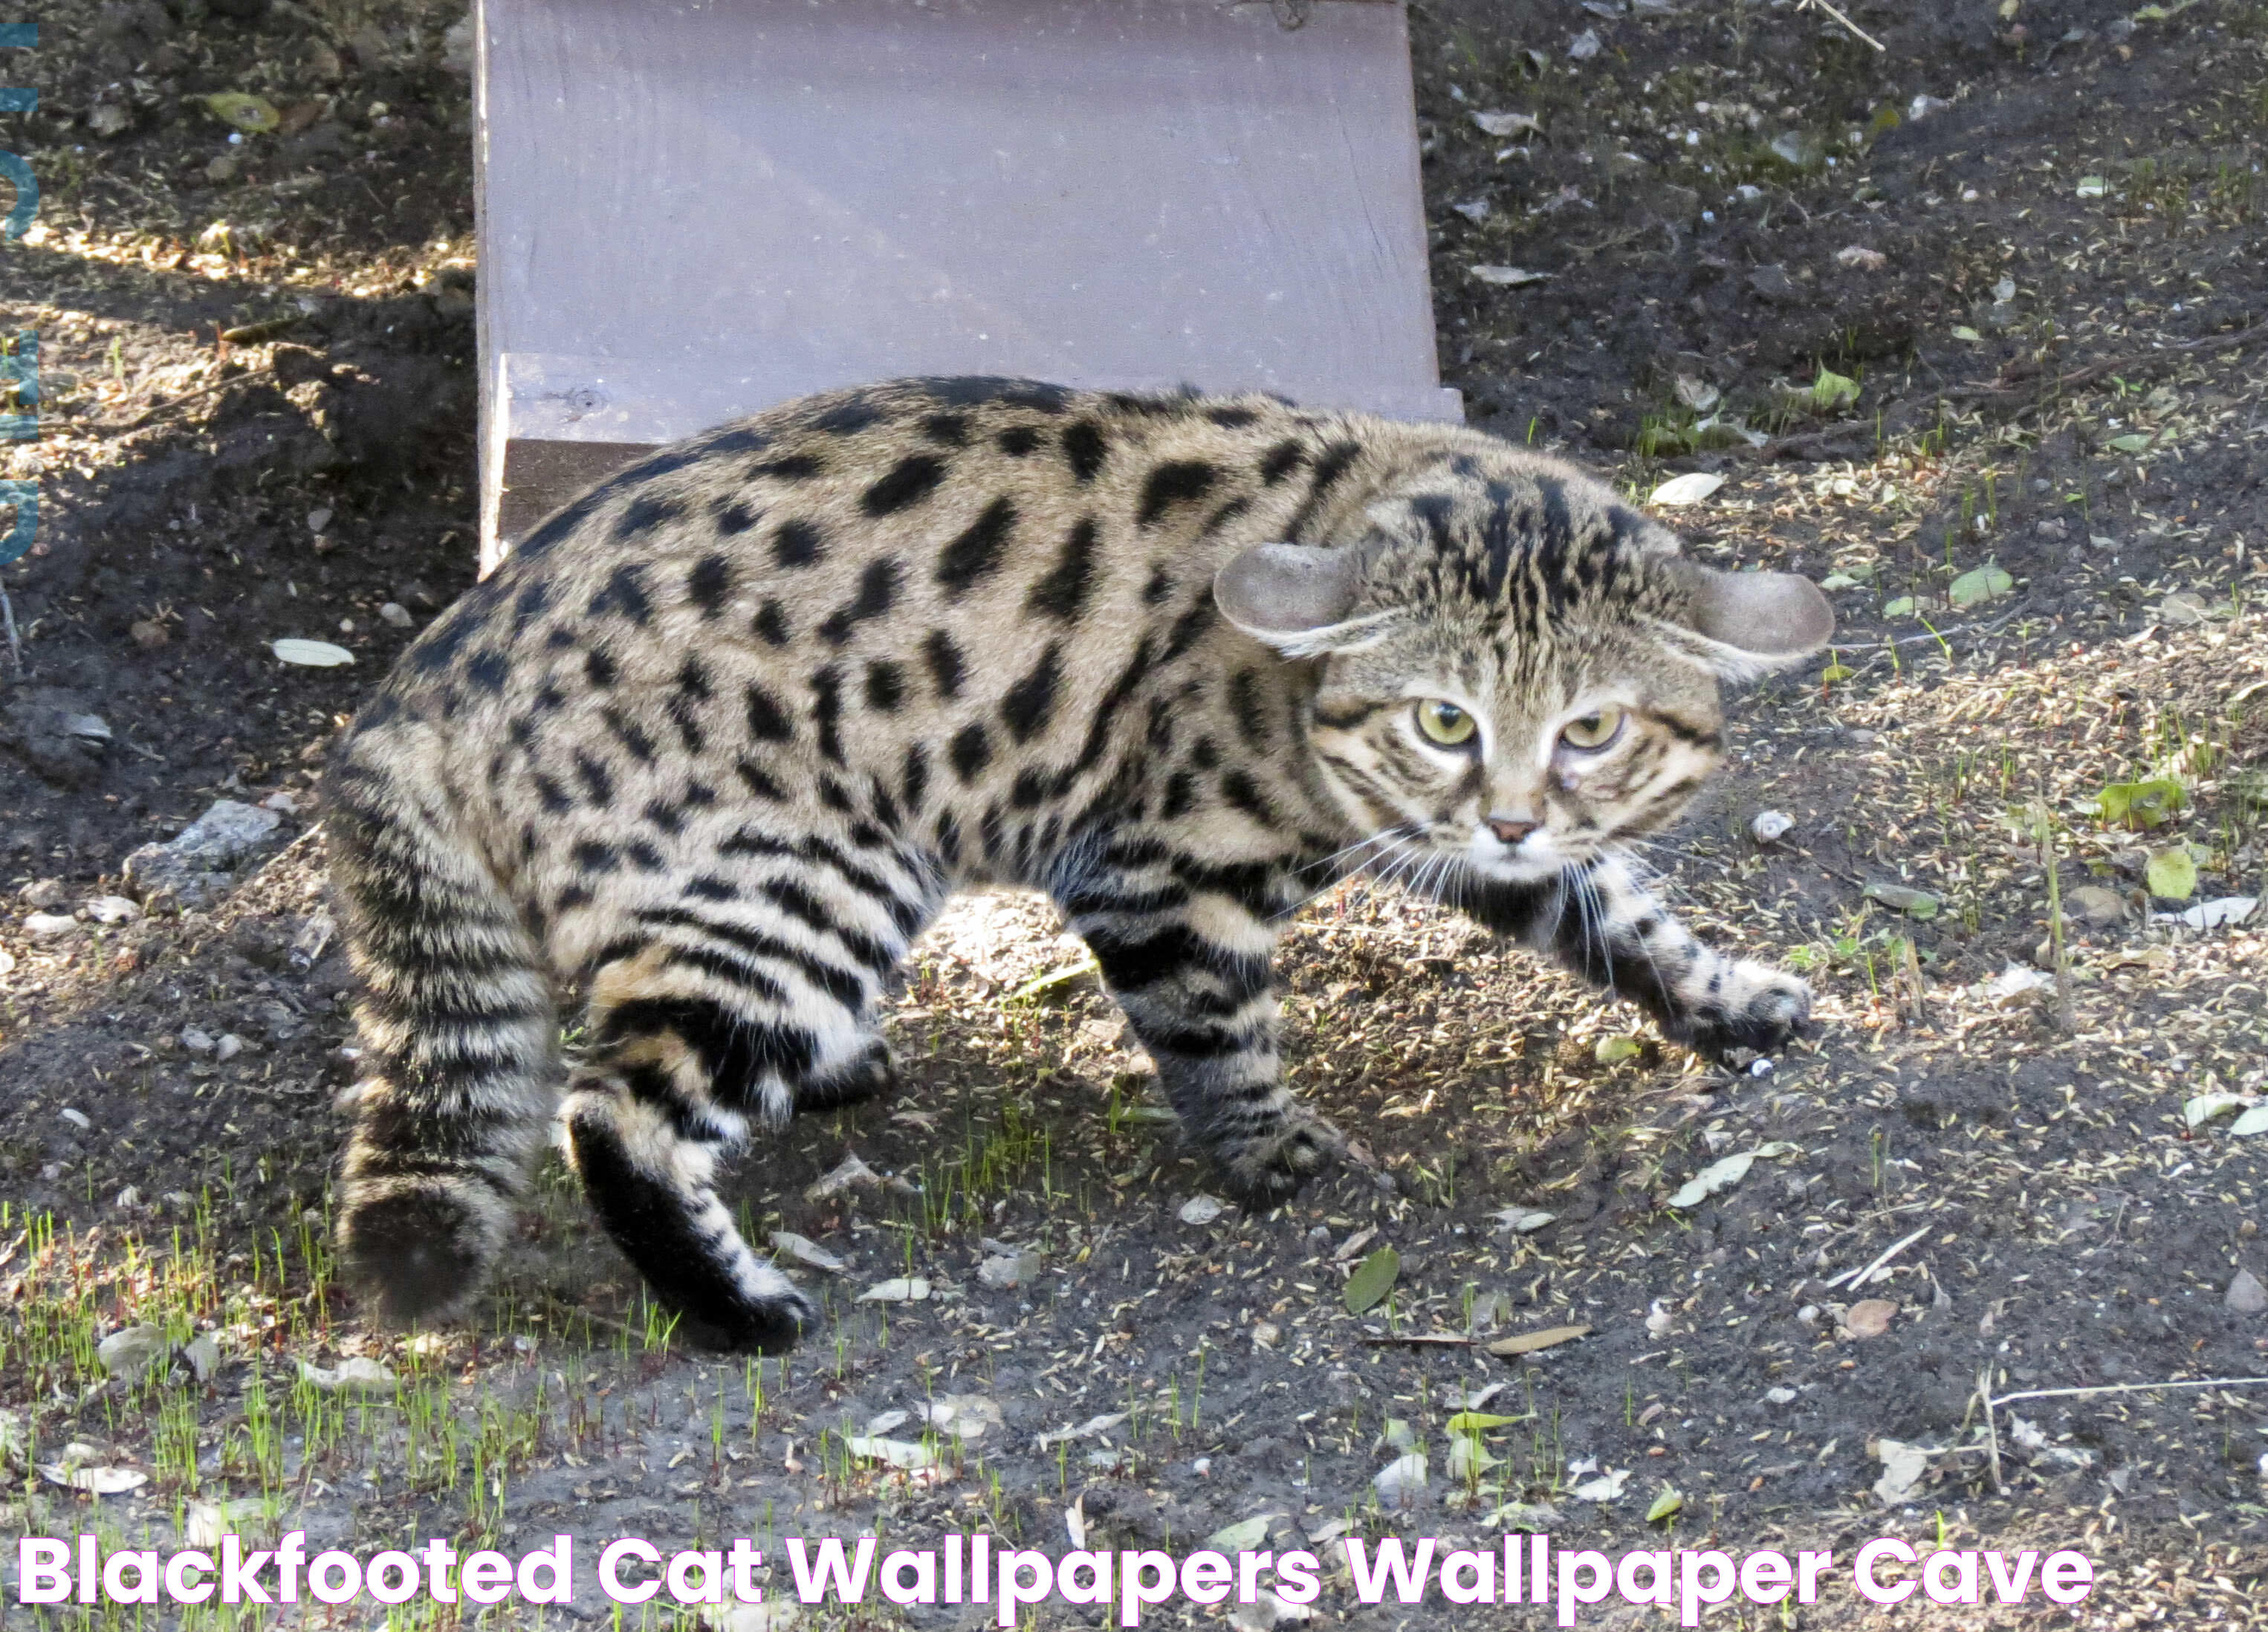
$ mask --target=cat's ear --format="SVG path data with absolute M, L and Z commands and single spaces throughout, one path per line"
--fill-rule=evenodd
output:
M 1360 650 L 1383 639 L 1396 614 L 1391 609 L 1354 616 L 1366 557 L 1359 548 L 1333 548 L 1270 542 L 1248 548 L 1225 564 L 1215 575 L 1213 592 L 1217 606 L 1232 625 L 1293 658 Z
M 1800 575 L 1772 572 L 1720 572 L 1683 559 L 1668 564 L 1683 604 L 1667 631 L 1706 667 L 1727 679 L 1748 678 L 1796 661 L 1822 648 L 1833 634 L 1836 616 L 1819 586 Z

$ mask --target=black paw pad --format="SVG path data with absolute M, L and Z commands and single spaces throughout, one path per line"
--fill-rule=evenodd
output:
M 476 1291 L 494 1253 L 495 1231 L 490 1219 L 460 1198 L 443 1190 L 420 1189 L 389 1194 L 349 1208 L 342 1219 L 340 1245 L 343 1268 L 350 1282 L 375 1296 L 377 1318 L 387 1325 L 408 1325 L 447 1312 Z

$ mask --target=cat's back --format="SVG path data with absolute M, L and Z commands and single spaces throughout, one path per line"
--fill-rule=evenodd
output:
M 1082 393 L 1031 381 L 979 378 L 902 380 L 799 401 L 658 452 L 556 511 L 414 644 L 358 723 L 362 732 L 410 733 L 418 753 L 442 753 L 454 769 L 496 782 L 514 743 L 563 731 L 611 739 L 636 761 L 767 726 L 767 709 L 813 717 L 810 746 L 841 759 L 845 719 L 928 709 L 995 714 L 992 733 L 1025 740 L 1056 720 L 1057 695 L 1106 692 L 1138 653 L 1152 664 L 1187 647 L 1210 628 L 1211 567 L 1241 540 L 1310 530 L 1351 477 L 1418 431 L 1361 417 L 1307 413 L 1272 398 Z

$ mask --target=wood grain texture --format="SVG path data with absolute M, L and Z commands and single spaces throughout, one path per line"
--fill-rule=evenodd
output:
M 1272 389 L 1307 401 L 1421 417 L 1456 417 L 1457 398 L 1437 385 L 1405 18 L 1399 5 L 1321 0 L 1300 28 L 1283 29 L 1267 6 L 1222 7 L 1213 0 L 716 0 L 660 6 L 602 0 L 482 0 L 479 61 L 484 552 L 497 535 L 504 485 L 533 502 L 512 446 L 547 441 L 656 444 L 805 392 L 910 372 L 1024 374 L 1081 386 Z

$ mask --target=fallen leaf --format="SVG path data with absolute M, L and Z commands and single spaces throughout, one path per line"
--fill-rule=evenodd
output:
M 2132 455 L 2140 453 L 2147 450 L 2152 441 L 2151 436 L 2145 433 L 2131 433 L 2109 439 L 2105 445 L 2114 451 Z
M 1573 1488 L 1569 1494 L 1576 1499 L 1602 1503 L 1620 1500 L 1630 1474 L 1629 1470 L 1611 1470 Z
M 1204 1547 L 1233 1555 L 1257 1549 L 1267 1538 L 1272 1516 L 1262 1515 L 1223 1527 L 1206 1537 Z
M 2106 179 L 2098 175 L 2088 175 L 2080 179 L 2076 190 L 2077 196 L 2083 199 L 2102 198 L 2108 191 Z
M 281 122 L 281 114 L 273 103 L 260 95 L 234 92 L 225 92 L 210 94 L 199 99 L 215 116 L 248 134 L 263 134 L 275 130 Z
M 842 1442 L 850 1454 L 863 1459 L 880 1461 L 891 1467 L 908 1471 L 918 1471 L 937 1466 L 939 1459 L 938 1451 L 924 1444 L 873 1437 L 845 1436 Z
M 1516 1334 L 1486 1345 L 1489 1354 L 1502 1357 L 1535 1352 L 1579 1339 L 1588 1334 L 1593 1328 L 1587 1325 L 1578 1324 L 1557 1327 Z
M 1863 894 L 1915 919 L 1926 921 L 1936 917 L 1941 904 L 1939 898 L 1928 892 L 1898 885 L 1870 881 L 1862 887 Z
M 1446 1425 L 1449 1432 L 1459 1434 L 1472 1434 L 1532 1420 L 1529 1415 L 1510 1415 L 1469 1410 L 1457 1413 L 1450 1417 Z
M 1542 125 L 1535 115 L 1510 111 L 1476 111 L 1472 115 L 1473 121 L 1484 132 L 1496 137 L 1510 137 L 1526 132 L 1542 133 Z
M 927 1300 L 931 1295 L 931 1283 L 925 1279 L 918 1277 L 895 1277 L 877 1283 L 858 1296 L 856 1302 L 917 1302 Z
M 1882 610 L 1884 615 L 1895 617 L 1913 615 L 1917 609 L 1917 601 L 1911 596 L 1896 597 L 1884 603 Z
M 1683 1509 L 1684 1498 L 1680 1491 L 1666 1484 L 1650 1504 L 1646 1515 L 1646 1523 L 1654 1523 L 1674 1516 Z
M 1549 1503 L 1530 1503 L 1513 1502 L 1505 1503 L 1479 1522 L 1482 1529 L 1539 1533 L 1549 1533 L 1561 1524 L 1563 1516 L 1556 1507 Z
M 1649 496 L 1648 503 L 1658 506 L 1673 507 L 1697 504 L 1712 496 L 1724 485 L 1726 478 L 1712 473 L 1694 472 L 1677 476 L 1659 485 Z
M 1506 265 L 1476 265 L 1470 268 L 1470 275 L 1476 280 L 1493 286 L 1511 288 L 1522 287 L 1548 280 L 1550 274 Z
M 1037 1277 L 1044 1267 L 1044 1260 L 1035 1252 L 990 1254 L 979 1265 L 977 1274 L 980 1283 L 995 1290 L 1010 1290 L 1028 1283 Z
M 1516 1233 L 1529 1233 L 1543 1228 L 1555 1220 L 1557 1214 L 1550 1211 L 1513 1206 L 1489 1215 L 1498 1224 L 1498 1228 Z
M 2185 1125 L 2192 1129 L 2214 1118 L 2253 1103 L 2249 1096 L 2229 1092 L 2217 1092 L 2195 1096 L 2184 1102 L 2183 1110 Z
M 1191 1198 L 1178 1209 L 1177 1217 L 1184 1224 L 1198 1226 L 1210 1224 L 1226 1210 L 1225 1203 L 1209 1195 L 1200 1195 Z
M 1885 1299 L 1868 1298 L 1851 1305 L 1845 1314 L 1844 1323 L 1855 1338 L 1864 1340 L 1878 1337 L 1887 1333 L 1898 1310 L 1898 1305 Z
M 1995 562 L 1989 562 L 1954 577 L 1948 590 L 1948 599 L 1955 607 L 1965 607 L 1988 601 L 2010 592 L 2014 587 L 2014 578 Z
M 1914 1498 L 1936 1452 L 1930 1448 L 1904 1443 L 1885 1437 L 1876 1441 L 1876 1452 L 1885 1469 L 1874 1486 L 1874 1494 L 1888 1506 L 1902 1505 Z
M 224 1536 L 232 1534 L 247 1539 L 266 1530 L 268 1517 L 264 1502 L 256 1496 L 221 1502 L 192 1501 L 188 1503 L 184 1539 L 190 1547 L 208 1550 L 217 1548 Z
M 2189 928 L 2204 930 L 2238 924 L 2248 921 L 2254 914 L 2258 905 L 2257 898 L 2246 896 L 2220 898 L 2195 905 L 2177 914 L 2160 915 L 2158 922 L 2176 922 Z
M 1406 1498 L 1423 1494 L 1428 1476 L 1428 1459 L 1423 1452 L 1411 1452 L 1396 1458 L 1373 1477 L 1372 1483 L 1381 1499 L 1390 1504 L 1399 1503 Z
M 169 1347 L 161 1328 L 153 1325 L 141 1324 L 124 1328 L 103 1339 L 97 1348 L 97 1357 L 107 1373 L 124 1384 L 132 1385 L 169 1353 Z
M 2198 879 L 2195 862 L 2185 847 L 2177 846 L 2151 855 L 2146 866 L 2146 882 L 2152 895 L 2161 899 L 2184 901 L 2195 893 Z
M 394 1387 L 398 1380 L 394 1373 L 379 1361 L 362 1357 L 350 1357 L 331 1369 L 320 1368 L 304 1361 L 298 1362 L 298 1378 L 322 1393 L 377 1392 Z
M 1361 1314 L 1384 1300 L 1395 1285 L 1399 1271 L 1399 1255 L 1393 1247 L 1387 1246 L 1377 1249 L 1363 1260 L 1346 1282 L 1343 1295 L 1344 1306 L 1350 1313 Z
M 1602 1038 L 1594 1048 L 1594 1057 L 1601 1065 L 1610 1066 L 1643 1055 L 1645 1044 L 1638 1037 L 1626 1034 L 1616 1034 Z
M 851 1151 L 835 1168 L 806 1187 L 804 1193 L 806 1200 L 816 1202 L 828 1201 L 848 1191 L 883 1186 L 884 1179 L 858 1155 Z
M 1668 1206 L 1688 1209 L 1697 1205 L 1709 1197 L 1738 1183 L 1746 1176 L 1756 1158 L 1756 1151 L 1750 1150 L 1723 1158 L 1703 1169 L 1668 1198 Z
M 1003 1414 L 997 1402 L 986 1395 L 940 1395 L 914 1408 L 928 1426 L 962 1440 L 976 1440 L 991 1430 L 1005 1427 Z
M 843 1274 L 849 1267 L 845 1261 L 803 1236 L 787 1231 L 776 1231 L 771 1233 L 770 1242 L 775 1251 L 784 1254 L 801 1265 L 833 1274 Z
M 149 1475 L 138 1471 L 107 1466 L 77 1466 L 61 1463 L 40 1465 L 38 1472 L 51 1482 L 97 1496 L 122 1494 L 136 1489 L 149 1482 Z
M 1036 1447 L 1043 1452 L 1060 1443 L 1093 1437 L 1110 1430 L 1129 1419 L 1130 1412 L 1122 1411 L 1092 1417 L 1080 1426 L 1046 1432 L 1037 1436 Z
M 302 666 L 326 667 L 351 665 L 355 660 L 352 653 L 333 643 L 306 639 L 286 638 L 271 642 L 271 649 L 276 658 L 286 663 Z
M 2231 1125 L 2228 1132 L 2232 1136 L 2251 1136 L 2268 1131 L 2268 1106 L 2256 1106 L 2242 1114 Z

